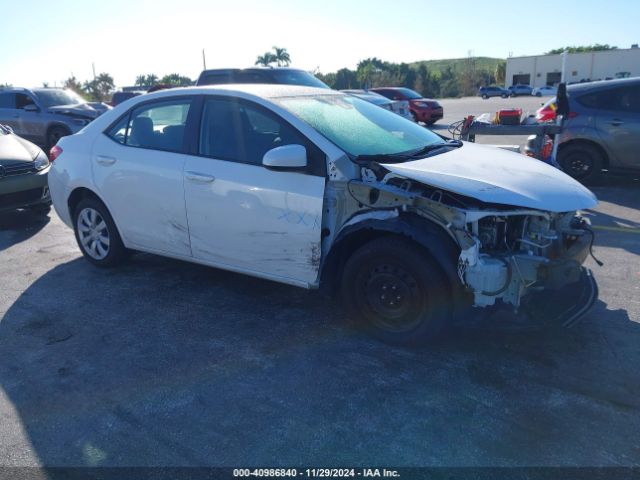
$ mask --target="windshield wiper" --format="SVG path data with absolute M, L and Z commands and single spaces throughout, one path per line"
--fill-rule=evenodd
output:
M 383 163 L 395 163 L 422 158 L 426 155 L 436 150 L 443 148 L 457 148 L 462 146 L 464 144 L 459 140 L 448 140 L 450 141 L 426 145 L 417 150 L 392 154 L 377 154 L 359 155 L 354 158 L 355 163 L 373 161 Z

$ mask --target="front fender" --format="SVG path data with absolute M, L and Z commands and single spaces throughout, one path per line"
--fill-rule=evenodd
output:
M 361 214 L 347 222 L 341 230 L 332 244 L 330 251 L 322 265 L 321 273 L 323 282 L 337 274 L 352 251 L 368 241 L 381 235 L 390 234 L 401 235 L 411 239 L 420 245 L 437 261 L 451 286 L 453 294 L 463 289 L 456 270 L 460 249 L 448 233 L 440 226 L 428 220 L 413 214 L 403 214 L 389 215 L 385 218 L 372 216 L 382 212 L 369 212 L 369 214 Z

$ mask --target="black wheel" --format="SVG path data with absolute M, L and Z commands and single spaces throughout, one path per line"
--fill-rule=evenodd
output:
M 537 97 L 541 97 L 542 96 L 541 92 L 537 92 L 536 95 Z
M 104 204 L 95 198 L 85 198 L 79 202 L 74 213 L 74 230 L 77 242 L 85 258 L 95 265 L 102 267 L 110 267 L 118 265 L 127 257 L 128 251 L 124 246 L 111 216 Z
M 487 94 L 483 94 L 482 97 L 482 98 L 486 100 L 487 99 L 489 98 Z
M 452 306 L 450 287 L 438 263 L 423 249 L 411 241 L 402 238 L 389 236 L 380 238 L 367 243 L 351 255 L 345 265 L 342 278 L 341 293 L 350 318 L 363 328 L 379 339 L 393 344 L 414 344 L 434 339 L 441 333 L 451 317 Z
M 50 128 L 47 134 L 47 150 L 51 149 L 51 148 L 57 144 L 57 143 L 62 137 L 70 135 L 69 130 L 65 128 L 60 126 Z
M 415 123 L 419 123 L 419 121 L 416 113 L 412 111 L 410 112 L 413 118 L 413 120 Z
M 586 183 L 597 183 L 601 178 L 604 161 L 600 152 L 595 148 L 589 145 L 581 145 L 569 145 L 561 149 L 558 154 L 558 161 L 564 172 L 581 182 Z
M 508 95 L 507 94 L 503 94 L 502 93 L 501 98 L 508 98 Z

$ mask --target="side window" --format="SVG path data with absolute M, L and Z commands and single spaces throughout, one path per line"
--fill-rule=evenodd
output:
M 640 84 L 612 90 L 612 104 L 611 109 L 617 111 L 635 113 L 640 113 Z
M 299 132 L 275 115 L 259 107 L 236 101 L 224 99 L 207 99 L 204 105 L 200 138 L 199 153 L 205 156 L 242 163 L 261 165 L 264 154 L 271 149 L 276 147 L 293 144 L 307 145 L 307 140 Z
M 28 95 L 26 94 L 19 93 L 15 94 L 16 103 L 16 107 L 14 108 L 23 109 L 28 105 L 34 105 L 35 103 L 33 99 Z
M 132 110 L 130 114 L 113 126 L 108 134 L 111 138 L 120 143 L 128 146 L 175 152 L 184 152 L 185 126 L 192 99 L 187 98 L 185 99 L 160 101 L 143 105 Z
M 595 92 L 584 95 L 576 98 L 577 102 L 586 107 L 595 109 L 606 108 L 607 103 L 609 103 L 609 91 L 604 91 L 602 92 Z
M 578 98 L 578 102 L 587 107 L 611 111 L 640 113 L 640 86 L 631 86 L 618 88 L 584 95 Z
M 15 94 L 11 93 L 0 93 L 0 108 L 5 108 L 14 109 L 16 108 L 15 99 Z
M 123 117 L 114 125 L 110 129 L 106 134 L 112 139 L 117 142 L 124 145 L 126 141 L 127 132 L 127 128 L 129 121 L 130 115 L 128 114 Z

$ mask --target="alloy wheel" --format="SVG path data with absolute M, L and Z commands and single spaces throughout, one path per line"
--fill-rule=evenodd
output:
M 106 222 L 98 211 L 92 208 L 87 207 L 80 211 L 77 218 L 77 226 L 78 236 L 83 249 L 88 255 L 96 260 L 103 260 L 109 253 L 110 240 L 109 231 Z

